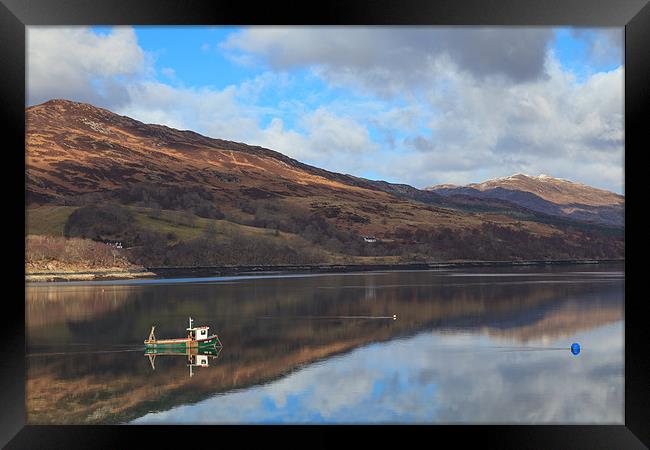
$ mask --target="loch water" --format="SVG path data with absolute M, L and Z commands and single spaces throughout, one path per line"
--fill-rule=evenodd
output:
M 28 424 L 194 424 L 395 423 L 420 424 L 622 424 L 624 420 L 624 277 L 623 264 L 589 264 L 583 265 L 486 268 L 329 274 L 255 274 L 251 276 L 99 282 L 31 283 L 26 285 L 27 365 L 26 394 Z M 190 315 L 196 325 L 208 325 L 224 346 L 197 365 L 185 355 L 146 355 L 143 342 L 153 324 L 157 338 L 184 336 Z M 580 353 L 572 355 L 571 344 L 580 343 Z

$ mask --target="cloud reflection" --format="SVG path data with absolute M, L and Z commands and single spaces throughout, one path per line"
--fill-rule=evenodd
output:
M 195 404 L 176 407 L 164 412 L 152 413 L 135 420 L 134 424 L 177 423 L 485 423 L 545 423 L 622 424 L 624 384 L 623 359 L 623 321 L 613 323 L 549 342 L 530 342 L 513 351 L 514 342 L 483 335 L 422 333 L 414 337 L 366 346 L 303 368 L 277 381 L 245 390 L 221 394 Z M 581 343 L 584 351 L 577 357 L 570 354 L 569 347 L 574 340 Z M 526 351 L 526 347 L 564 347 L 567 350 L 546 350 Z

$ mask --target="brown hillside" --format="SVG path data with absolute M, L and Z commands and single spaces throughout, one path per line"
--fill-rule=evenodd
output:
M 478 226 L 486 221 L 513 222 L 502 216 L 481 216 L 398 199 L 361 179 L 330 172 L 301 163 L 272 150 L 229 141 L 209 138 L 190 131 L 181 131 L 160 125 L 149 125 L 91 105 L 64 100 L 53 100 L 26 109 L 27 129 L 27 144 L 26 153 L 28 197 L 31 203 L 46 203 L 61 202 L 82 194 L 114 190 L 140 183 L 152 183 L 157 185 L 198 186 L 211 192 L 221 209 L 235 208 L 240 200 L 274 199 L 304 206 L 318 212 L 343 227 L 365 233 L 380 235 L 400 225 L 413 228 L 448 227 L 454 229 Z M 552 234 L 552 228 L 537 224 L 530 224 L 530 229 L 542 234 Z

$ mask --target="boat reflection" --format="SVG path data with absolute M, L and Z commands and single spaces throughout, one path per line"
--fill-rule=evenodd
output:
M 199 348 L 195 347 L 179 348 L 166 348 L 162 349 L 154 348 L 146 348 L 144 353 L 149 359 L 152 369 L 155 370 L 155 358 L 161 356 L 185 356 L 187 359 L 187 365 L 189 368 L 189 376 L 193 377 L 193 367 L 209 367 L 210 359 L 216 360 L 220 354 L 223 347 L 212 346 L 210 347 L 203 347 Z

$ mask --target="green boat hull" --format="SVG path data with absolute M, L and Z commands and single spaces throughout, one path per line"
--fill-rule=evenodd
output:
M 192 355 L 196 354 L 201 355 L 207 355 L 216 356 L 219 354 L 221 347 L 217 346 L 213 346 L 197 348 L 197 347 L 192 348 L 192 351 L 188 351 L 186 348 L 178 347 L 160 347 L 156 348 L 150 347 L 145 348 L 145 355 L 172 355 L 176 354 L 181 355 Z

